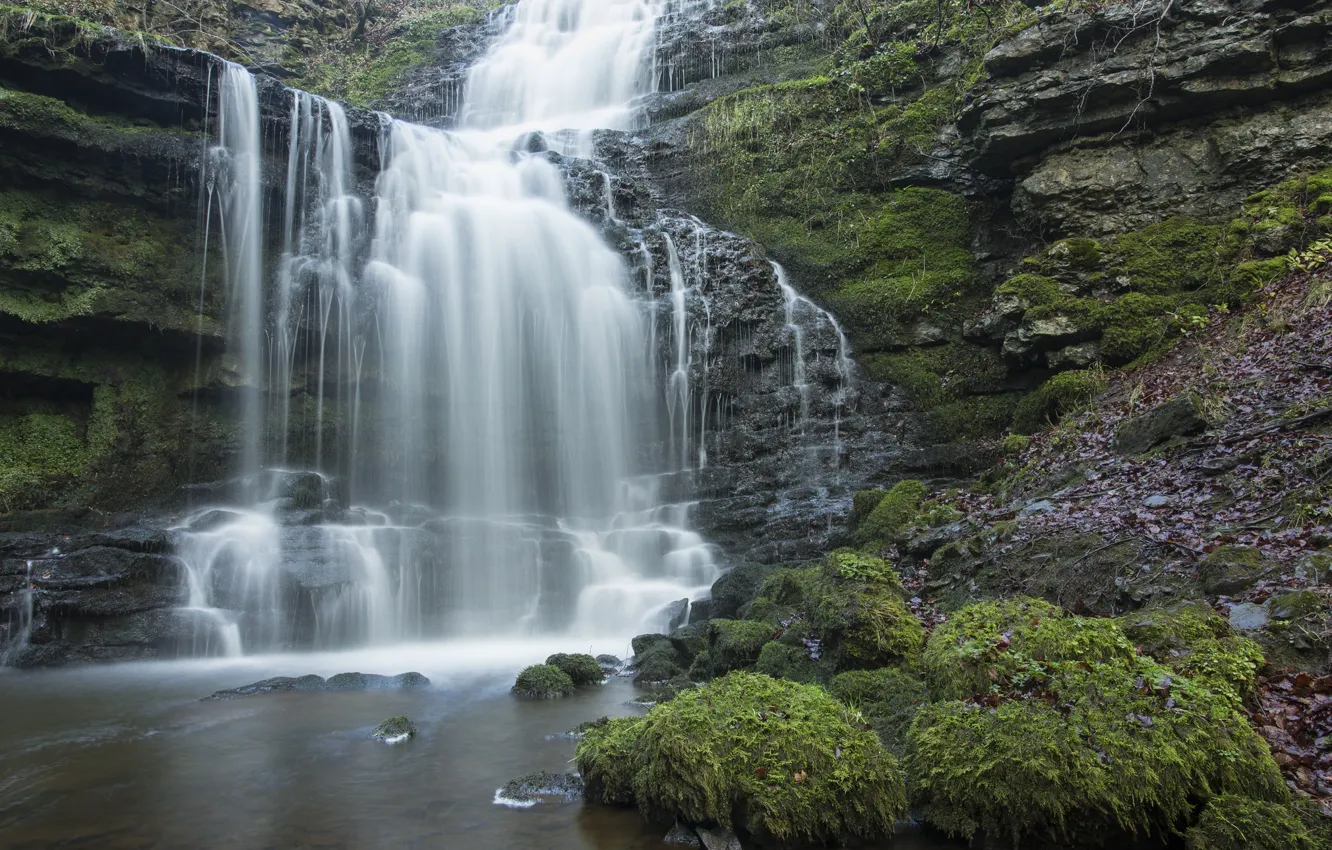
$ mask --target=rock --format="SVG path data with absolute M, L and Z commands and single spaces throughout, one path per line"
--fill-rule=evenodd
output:
M 707 649 L 709 641 L 710 624 L 707 620 L 700 622 L 692 622 L 678 629 L 671 634 L 670 641 L 673 648 L 684 665 L 688 665 L 694 658 Z
M 663 843 L 675 846 L 698 847 L 702 846 L 700 839 L 693 828 L 677 821 L 663 839 Z
M 1256 584 L 1265 571 L 1260 553 L 1254 548 L 1238 546 L 1224 546 L 1213 551 L 1199 561 L 1198 568 L 1201 588 L 1207 593 L 1214 595 L 1233 595 L 1244 591 Z
M 540 772 L 512 780 L 496 791 L 495 800 L 497 804 L 524 808 L 550 800 L 565 802 L 577 801 L 582 797 L 584 788 L 582 780 L 577 774 L 568 773 L 556 774 L 542 771 Z
M 555 666 L 547 664 L 529 666 L 520 672 L 511 691 L 516 697 L 539 700 L 561 698 L 574 692 L 575 688 L 574 682 L 566 672 Z
M 1057 507 L 1054 503 L 1048 500 L 1040 500 L 1028 504 L 1019 511 L 1019 516 L 1024 518 L 1038 516 L 1051 513 L 1055 511 Z
M 658 633 L 651 633 L 635 636 L 631 641 L 631 647 L 635 657 L 640 656 L 647 652 L 651 648 L 662 643 L 669 643 L 669 639 L 666 635 Z
M 314 674 L 300 677 L 276 677 L 260 681 L 234 689 L 217 691 L 203 700 L 227 700 L 247 696 L 277 692 L 310 691 L 324 690 L 327 682 L 321 677 Z
M 233 689 L 215 692 L 204 700 L 223 700 L 266 693 L 300 691 L 347 691 L 413 689 L 428 687 L 431 680 L 418 672 L 408 672 L 392 677 L 373 674 L 351 673 L 340 673 L 326 680 L 316 674 L 299 677 L 274 677 Z
M 1086 342 L 1068 346 L 1058 350 L 1047 352 L 1046 357 L 1046 364 L 1052 370 L 1059 371 L 1071 369 L 1081 369 L 1090 366 L 1099 359 L 1100 347 L 1096 342 Z
M 595 659 L 604 671 L 612 671 L 618 669 L 623 663 L 621 659 L 616 656 L 608 654 L 600 654 L 595 657 Z
M 1298 590 L 1284 593 L 1274 596 L 1269 600 L 1268 609 L 1273 619 L 1285 621 L 1299 619 L 1324 608 L 1326 604 L 1320 595 L 1310 590 Z
M 1143 499 L 1143 506 L 1154 509 L 1168 507 L 1173 501 L 1171 497 L 1163 495 L 1153 495 Z
M 1269 619 L 1268 611 L 1262 606 L 1252 603 L 1237 603 L 1231 607 L 1229 614 L 1229 622 L 1231 627 L 1238 631 L 1256 631 L 1265 628 Z
M 576 686 L 580 686 L 599 683 L 604 680 L 605 674 L 601 664 L 592 656 L 585 654 L 574 654 L 559 653 L 549 656 L 544 664 L 556 667 L 565 672 Z
M 713 604 L 711 598 L 705 598 L 691 601 L 688 617 L 688 622 L 691 623 L 712 619 L 714 615 L 713 610 Z
M 734 566 L 713 584 L 711 590 L 712 610 L 711 619 L 738 617 L 740 610 L 754 598 L 765 577 L 776 569 L 774 566 L 744 562 Z
M 718 827 L 714 828 L 704 828 L 700 827 L 695 830 L 703 846 L 707 850 L 743 850 L 737 837 L 732 831 Z
M 1208 422 L 1201 405 L 1201 399 L 1193 393 L 1186 393 L 1170 400 L 1143 414 L 1127 420 L 1119 426 L 1116 436 L 1116 450 L 1122 454 L 1133 455 L 1144 453 L 1153 447 L 1174 437 L 1199 433 L 1207 428 Z
M 406 716 L 396 716 L 383 721 L 371 734 L 371 738 L 389 744 L 399 743 L 407 740 L 416 734 L 417 729 L 413 722 Z
M 907 541 L 903 546 L 904 551 L 909 555 L 920 558 L 926 558 L 943 546 L 956 541 L 965 536 L 971 527 L 967 521 L 958 521 L 935 528 L 931 528 Z
M 668 604 L 664 611 L 668 614 L 667 633 L 675 631 L 680 626 L 687 622 L 689 615 L 689 600 L 686 598 Z

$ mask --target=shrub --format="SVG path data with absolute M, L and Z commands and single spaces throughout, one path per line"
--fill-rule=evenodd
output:
M 558 667 L 548 664 L 529 666 L 520 672 L 512 689 L 514 695 L 528 699 L 551 699 L 563 697 L 573 692 L 574 683 L 570 676 Z
M 874 839 L 890 834 L 894 822 L 906 814 L 905 788 L 895 760 L 863 726 L 861 717 L 819 688 L 738 671 L 654 708 L 644 719 L 612 722 L 611 726 L 590 732 L 578 746 L 576 759 L 591 798 L 618 802 L 632 798 L 648 818 L 675 818 L 688 823 L 715 822 L 727 828 L 738 826 L 778 843 L 823 842 L 846 838 Z

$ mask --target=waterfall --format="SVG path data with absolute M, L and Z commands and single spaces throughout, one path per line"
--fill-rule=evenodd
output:
M 239 508 L 203 508 L 182 523 L 179 551 L 189 577 L 187 604 L 205 623 L 195 651 L 232 654 L 304 646 L 327 648 L 446 637 L 529 633 L 622 636 L 665 627 L 679 600 L 701 597 L 719 574 L 712 547 L 688 527 L 689 505 L 670 500 L 677 472 L 706 463 L 701 406 L 697 456 L 690 456 L 692 343 L 681 274 L 674 345 L 682 360 L 669 376 L 657 372 L 648 297 L 631 286 L 625 262 L 566 202 L 565 177 L 533 133 L 566 156 L 587 155 L 591 129 L 633 127 L 636 100 L 652 89 L 655 23 L 665 4 L 646 0 L 525 0 L 506 10 L 508 29 L 469 74 L 459 130 L 447 132 L 384 119 L 372 225 L 353 190 L 350 131 L 338 105 L 293 91 L 277 254 L 271 284 L 262 275 L 258 107 L 254 81 L 242 68 L 227 66 L 220 97 L 221 147 L 229 164 L 221 207 L 241 372 L 247 379 L 242 402 L 244 504 Z M 656 426 L 667 403 L 677 416 L 665 458 Z

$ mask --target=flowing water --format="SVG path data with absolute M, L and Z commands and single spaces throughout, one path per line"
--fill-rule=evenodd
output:
M 139 850 L 143 848 L 325 848 L 329 850 L 464 848 L 471 850 L 667 850 L 663 828 L 646 824 L 636 810 L 548 801 L 523 810 L 495 805 L 495 791 L 510 779 L 542 770 L 568 772 L 575 742 L 561 733 L 592 717 L 641 713 L 627 704 L 636 693 L 623 677 L 554 702 L 517 701 L 506 693 L 516 668 L 569 645 L 513 641 L 399 647 L 389 651 L 166 662 L 22 673 L 0 669 L 0 843 L 7 850 L 45 850 L 52 847 Z M 417 669 L 432 678 L 432 687 L 417 691 L 286 693 L 223 701 L 199 701 L 205 695 L 273 675 L 330 674 L 348 670 L 394 673 Z M 408 742 L 390 746 L 368 739 L 370 729 L 388 716 L 412 716 L 420 732 Z M 889 846 L 895 850 L 958 849 L 906 825 Z M 628 648 L 612 643 L 591 647 L 624 653 Z
M 564 177 L 553 159 L 523 147 L 537 130 L 565 155 L 586 155 L 592 128 L 632 128 L 636 100 L 655 86 L 654 33 L 665 4 L 643 0 L 526 0 L 505 10 L 507 29 L 469 74 L 460 129 L 446 132 L 384 119 L 372 222 L 352 190 L 349 128 L 340 107 L 304 93 L 292 92 L 280 253 L 271 287 L 261 281 L 259 131 L 254 80 L 240 67 L 226 66 L 221 87 L 218 198 L 232 302 L 235 368 L 241 377 L 243 498 L 221 523 L 215 505 L 206 505 L 182 524 L 180 553 L 190 575 L 188 603 L 209 632 L 194 643 L 202 652 L 236 654 L 304 646 L 332 648 L 468 635 L 631 633 L 664 628 L 682 600 L 700 597 L 720 573 L 710 547 L 688 528 L 688 506 L 662 498 L 671 473 L 707 463 L 702 439 L 690 440 L 692 391 L 684 374 L 692 347 L 681 306 L 675 318 L 679 367 L 663 377 L 651 355 L 650 306 L 630 288 L 624 260 L 567 204 Z M 302 491 L 302 464 L 318 469 L 319 485 Z M 670 450 L 658 452 L 661 419 L 669 419 Z

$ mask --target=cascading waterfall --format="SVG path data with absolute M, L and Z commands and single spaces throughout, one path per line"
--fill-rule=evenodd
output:
M 706 462 L 703 434 L 690 458 L 690 326 L 674 328 L 685 374 L 680 394 L 681 440 L 671 459 L 653 460 L 665 377 L 655 373 L 646 307 L 631 296 L 624 261 L 566 204 L 564 178 L 551 159 L 514 143 L 539 130 L 568 156 L 587 152 L 591 129 L 633 127 L 635 100 L 653 87 L 654 26 L 664 3 L 645 0 L 525 0 L 509 10 L 509 28 L 468 77 L 461 129 L 451 133 L 385 120 L 372 238 L 362 245 L 365 215 L 351 187 L 350 137 L 341 108 L 308 94 L 293 92 L 279 259 L 271 288 L 262 279 L 258 105 L 253 78 L 237 66 L 226 67 L 220 101 L 227 179 L 220 194 L 241 372 L 256 389 L 243 391 L 245 508 L 199 511 L 183 527 L 179 552 L 189 571 L 189 607 L 204 614 L 209 632 L 199 651 L 237 653 L 304 645 L 326 648 L 459 635 L 550 633 L 621 636 L 664 627 L 676 601 L 701 596 L 719 573 L 711 547 L 687 527 L 689 506 L 664 500 L 673 472 Z M 290 472 L 301 465 L 338 473 Z

